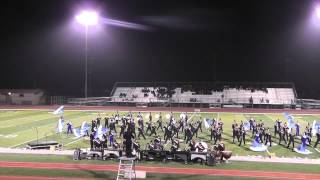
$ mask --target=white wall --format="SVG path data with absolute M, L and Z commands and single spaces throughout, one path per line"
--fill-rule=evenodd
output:
M 9 103 L 8 100 L 9 99 L 11 98 L 11 104 L 23 105 L 36 105 L 41 104 L 42 99 L 44 94 L 42 91 L 35 94 L 36 93 L 27 93 L 19 92 L 11 93 L 11 95 L 8 95 L 0 94 L 0 102 L 1 104 L 5 104 Z

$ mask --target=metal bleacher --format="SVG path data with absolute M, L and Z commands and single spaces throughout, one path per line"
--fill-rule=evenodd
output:
M 193 103 L 216 104 L 262 104 L 285 105 L 291 105 L 295 103 L 297 98 L 295 88 L 292 83 L 259 83 L 256 85 L 252 82 L 249 87 L 240 83 L 233 85 L 229 83 L 225 84 L 221 83 L 217 85 L 224 87 L 220 90 L 214 90 L 204 93 L 195 92 L 191 89 L 183 89 L 187 83 L 116 83 L 111 95 L 113 102 L 125 102 L 148 103 L 156 103 L 154 102 L 162 103 L 166 102 L 177 103 Z M 173 94 L 169 97 L 161 97 L 157 96 L 157 88 L 169 88 L 173 89 Z M 208 87 L 215 87 L 216 84 L 207 83 Z M 153 90 L 156 94 L 151 93 Z M 204 88 L 204 85 L 200 86 Z M 148 90 L 147 92 L 143 90 Z

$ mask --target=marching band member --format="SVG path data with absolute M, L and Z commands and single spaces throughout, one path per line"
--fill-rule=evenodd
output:
M 108 144 L 112 147 L 114 143 L 115 140 L 114 137 L 113 133 L 110 131 L 109 134 L 109 143 L 111 144 Z
M 218 144 L 218 150 L 223 151 L 225 150 L 225 145 L 223 141 L 220 141 Z
M 152 115 L 150 111 L 149 116 L 149 122 L 152 122 Z
M 287 124 L 288 123 L 285 123 L 283 129 L 286 140 L 287 141 L 288 141 L 289 133 L 288 134 L 289 128 Z
M 104 126 L 105 128 L 109 128 L 109 118 L 107 117 L 104 118 L 105 121 Z
M 277 119 L 274 124 L 274 135 L 276 138 L 276 134 L 278 133 L 278 123 L 279 119 Z
M 102 135 L 101 144 L 103 150 L 104 148 L 107 143 L 107 138 L 106 134 L 104 134 Z
M 172 142 L 171 150 L 173 151 L 177 151 L 179 148 L 179 140 L 178 139 L 174 139 Z
M 279 145 L 281 145 L 281 143 L 282 139 L 285 143 L 286 145 L 287 143 L 285 137 L 285 131 L 284 133 L 285 128 L 280 128 L 279 131 Z
M 142 129 L 144 132 L 144 122 L 142 116 L 140 117 L 138 117 L 138 124 Z
M 115 131 L 113 132 L 117 133 L 115 125 L 115 119 L 113 118 L 111 118 L 109 126 L 110 130 L 111 131 Z
M 191 143 L 188 144 L 188 147 L 189 151 L 194 152 L 192 151 L 196 151 L 195 141 L 193 140 L 189 142 Z
M 120 137 L 123 136 L 126 128 L 126 126 L 123 122 L 120 127 L 120 134 L 119 135 Z
M 296 136 L 300 136 L 300 125 L 298 121 L 295 125 L 296 127 Z
M 140 125 L 138 128 L 138 138 L 139 140 L 141 135 L 144 139 L 145 140 L 146 140 L 143 130 L 143 129 Z
M 120 145 L 116 140 L 116 138 L 113 143 L 113 147 L 112 145 L 113 149 L 120 149 Z
M 101 118 L 100 119 L 100 114 L 98 114 L 98 116 L 96 120 L 97 124 L 97 127 L 100 126 Z
M 138 153 L 140 150 L 140 145 L 137 140 L 134 140 L 133 145 L 133 149 L 135 149 Z
M 255 119 L 253 120 L 252 129 L 252 138 L 256 136 L 255 135 L 258 133 L 257 125 Z
M 186 128 L 186 143 L 187 143 L 191 141 L 193 136 L 192 131 L 190 127 Z
M 240 147 L 243 141 L 244 146 L 245 144 L 245 138 L 246 132 L 243 126 L 242 127 L 240 131 L 240 141 L 239 145 Z
M 250 118 L 249 121 L 250 126 L 250 130 L 252 130 L 253 124 L 253 118 Z
M 234 120 L 234 123 L 232 125 L 232 130 L 233 144 L 236 137 L 239 143 L 239 134 L 238 123 L 237 125 L 236 120 Z
M 269 141 L 270 145 L 269 144 L 270 148 L 272 146 L 271 133 L 269 128 L 267 128 L 266 136 L 264 137 L 266 137 L 265 140 L 265 144 L 266 146 Z
M 217 142 L 217 141 L 221 141 L 222 135 L 222 129 L 220 126 L 217 128 L 215 140 L 214 144 L 218 143 Z
M 146 135 L 148 132 L 149 130 L 151 133 L 152 127 L 152 122 L 149 120 L 147 123 Z
M 198 149 L 198 152 L 202 152 L 206 149 L 205 148 L 200 141 L 196 147 L 195 147 L 197 151 Z
M 314 148 L 317 148 L 318 143 L 319 145 L 320 139 L 320 130 L 318 130 L 318 132 L 316 134 L 317 139 L 314 145 Z
M 150 136 L 154 135 L 152 134 L 157 135 L 156 128 L 156 127 L 154 123 L 151 123 L 151 131 Z
M 68 135 L 70 131 L 71 135 L 73 133 L 72 128 L 72 124 L 70 120 L 67 124 L 67 133 Z
M 93 149 L 94 145 L 93 147 L 94 143 L 93 145 L 94 136 L 94 132 L 91 132 L 89 137 L 90 139 L 90 149 L 93 150 Z
M 215 140 L 216 134 L 216 127 L 214 123 L 211 125 L 211 129 L 210 133 L 211 131 L 210 135 L 210 139 L 212 142 L 213 137 Z
M 157 136 L 154 140 L 154 144 L 161 144 L 161 140 L 160 136 Z
M 160 111 L 159 115 L 159 119 L 157 121 L 158 125 L 157 130 L 160 128 L 163 133 L 162 119 L 162 116 Z
M 294 135 L 292 131 L 292 129 L 289 134 L 289 141 L 287 147 L 288 149 L 290 145 L 292 142 L 292 147 L 294 150 Z
M 198 125 L 198 130 L 199 128 L 201 133 L 202 131 L 202 121 L 200 119 L 197 121 Z
M 149 144 L 148 142 L 147 144 L 147 148 L 150 150 L 154 150 L 154 147 L 152 139 Z

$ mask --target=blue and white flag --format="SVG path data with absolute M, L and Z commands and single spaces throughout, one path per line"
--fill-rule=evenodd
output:
M 86 133 L 89 129 L 90 127 L 86 121 L 84 121 L 81 126 L 80 133 L 81 137 L 82 136 L 86 135 Z
M 294 121 L 294 117 L 288 113 L 284 113 L 284 116 L 287 121 L 287 126 L 288 124 L 289 129 L 295 128 L 295 124 L 296 124 Z
M 89 130 L 90 126 L 85 122 L 87 121 L 84 121 L 81 126 L 80 128 L 73 128 L 73 132 L 76 138 L 79 138 L 84 136 L 88 133 L 85 133 Z
M 56 131 L 57 133 L 61 133 L 63 129 L 64 123 L 64 121 L 61 117 L 58 122 Z
M 53 113 L 54 115 L 58 115 L 63 114 L 64 110 L 64 106 L 60 106 L 60 107 L 56 109 Z
M 80 134 L 80 130 L 78 127 L 77 129 L 75 128 L 74 127 L 73 132 L 76 138 L 79 138 L 83 135 Z
M 320 133 L 320 121 L 313 120 L 315 121 L 313 121 L 312 130 L 312 136 L 316 136 L 316 133 Z
M 212 120 L 204 118 L 204 125 L 206 129 L 210 128 L 211 125 L 212 127 L 213 121 Z
M 246 122 L 244 122 L 243 126 L 245 131 L 248 131 L 250 128 L 250 124 L 247 120 Z
M 102 125 L 100 125 L 97 130 L 95 134 L 94 138 L 97 138 L 102 139 L 103 134 L 104 134 L 109 130 L 107 128 L 103 128 Z

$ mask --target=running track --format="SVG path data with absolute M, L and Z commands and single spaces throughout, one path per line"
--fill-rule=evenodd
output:
M 171 174 L 197 175 L 220 176 L 228 176 L 245 177 L 262 178 L 281 179 L 304 180 L 306 179 L 311 180 L 320 180 L 320 174 L 295 173 L 282 172 L 254 171 L 230 170 L 220 170 L 212 168 L 213 169 L 205 169 L 185 168 L 163 167 L 136 166 L 136 170 L 145 171 L 148 173 Z M 101 165 L 83 164 L 61 163 L 45 163 L 23 162 L 12 162 L 0 161 L 0 167 L 22 168 L 41 169 L 49 169 L 72 170 L 83 170 L 106 171 L 111 171 L 116 172 L 119 165 Z M 12 176 L 11 180 L 20 180 L 18 179 L 28 180 L 30 179 L 24 179 L 18 176 L 16 178 Z M 68 178 L 69 180 L 73 180 L 75 178 Z M 0 179 L 8 179 L 6 178 L 2 178 L 0 175 Z M 56 178 L 48 178 L 48 180 L 54 179 Z M 33 179 L 37 178 L 32 178 Z

